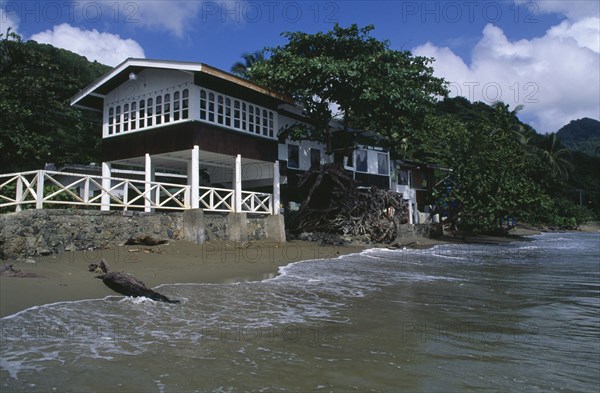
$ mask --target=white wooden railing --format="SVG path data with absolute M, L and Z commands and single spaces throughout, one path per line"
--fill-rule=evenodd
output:
M 34 171 L 0 175 L 0 213 L 12 207 L 18 212 L 27 207 L 42 209 L 46 205 L 70 205 L 70 206 L 128 210 L 132 209 L 157 210 L 183 210 L 191 208 L 190 186 L 186 185 L 111 177 L 107 187 L 103 185 L 103 177 L 95 175 L 40 170 Z M 232 189 L 205 187 L 201 186 L 200 191 L 200 207 L 207 211 L 226 212 L 234 212 L 236 205 L 234 201 L 235 193 Z M 242 191 L 241 212 L 272 214 L 272 194 Z M 102 199 L 102 195 L 108 195 L 109 198 Z
M 230 189 L 215 188 L 200 186 L 200 207 L 210 211 L 233 212 L 235 208 L 234 199 L 234 190 Z
M 273 211 L 272 202 L 272 194 L 254 192 L 242 191 L 241 206 L 242 212 L 257 213 L 269 213 Z

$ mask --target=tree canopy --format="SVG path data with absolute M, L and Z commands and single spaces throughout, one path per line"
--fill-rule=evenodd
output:
M 394 157 L 405 157 L 436 164 L 451 170 L 445 182 L 439 183 L 435 198 L 438 209 L 450 214 L 451 223 L 473 230 L 493 231 L 499 229 L 502 220 L 509 216 L 533 222 L 543 222 L 566 226 L 574 226 L 585 219 L 587 213 L 573 204 L 572 192 L 574 185 L 569 179 L 574 174 L 578 184 L 591 178 L 582 175 L 585 171 L 574 169 L 571 157 L 554 135 L 543 136 L 517 118 L 520 107 L 512 109 L 500 102 L 490 105 L 480 102 L 472 103 L 463 98 L 448 99 L 445 81 L 433 76 L 432 59 L 413 55 L 407 51 L 392 50 L 388 41 L 380 41 L 371 36 L 374 26 L 359 27 L 355 25 L 345 28 L 335 25 L 331 31 L 312 34 L 297 32 L 282 33 L 288 42 L 284 45 L 265 49 L 266 59 L 255 63 L 244 75 L 255 82 L 289 95 L 299 103 L 308 121 L 308 126 L 294 124 L 279 130 L 282 138 L 316 140 L 325 143 L 331 154 L 333 146 L 331 120 L 336 118 L 346 131 L 365 130 L 380 135 Z M 586 184 L 587 189 L 596 189 L 593 184 Z
M 445 81 L 433 76 L 432 59 L 413 55 L 408 51 L 391 50 L 389 41 L 381 41 L 370 36 L 373 26 L 359 28 L 356 24 L 344 29 L 336 24 L 331 31 L 312 34 L 300 32 L 287 32 L 282 35 L 288 39 L 287 45 L 264 49 L 270 56 L 264 61 L 255 63 L 246 76 L 256 82 L 291 96 L 301 105 L 309 122 L 309 128 L 295 125 L 283 130 L 283 136 L 289 136 L 293 139 L 307 139 L 321 141 L 331 150 L 330 120 L 339 119 L 345 130 L 356 128 L 374 132 L 384 137 L 389 141 L 395 141 L 412 136 L 421 126 L 425 114 L 432 109 L 437 97 L 446 95 Z
M 110 68 L 68 51 L 32 41 L 22 42 L 19 36 L 9 31 L 5 34 L 0 34 L 0 151 L 0 172 L 4 173 L 42 168 L 44 163 L 52 162 L 58 165 L 66 163 L 87 163 L 98 160 L 101 136 L 99 115 L 71 107 L 70 98 L 87 85 L 96 79 Z
M 438 184 L 435 196 L 438 212 L 448 214 L 450 222 L 466 229 L 489 232 L 499 230 L 508 216 L 532 223 L 541 223 L 569 227 L 574 227 L 584 221 L 590 214 L 574 205 L 568 176 L 573 167 L 563 148 L 557 141 L 554 134 L 543 136 L 536 133 L 517 118 L 518 109 L 511 111 L 507 105 L 499 102 L 491 106 L 481 102 L 471 103 L 462 97 L 446 99 L 437 105 L 437 112 L 427 117 L 422 132 L 417 134 L 409 154 L 413 157 L 440 165 L 452 171 L 441 174 L 447 178 Z
M 255 64 L 264 61 L 264 52 L 261 51 L 257 51 L 253 53 L 244 53 L 242 56 L 243 61 L 239 61 L 234 64 L 231 68 L 232 73 L 243 78 L 247 78 L 248 72 L 253 68 Z

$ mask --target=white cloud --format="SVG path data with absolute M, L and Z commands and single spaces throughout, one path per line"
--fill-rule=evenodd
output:
M 600 13 L 600 3 L 595 0 L 523 0 L 515 0 L 515 3 L 527 6 L 529 11 L 533 13 L 532 16 L 536 14 L 553 13 L 565 15 L 567 17 L 572 20 L 577 20 L 591 16 L 589 15 L 596 16 Z
M 192 27 L 203 7 L 207 7 L 206 2 L 199 0 L 146 0 L 133 2 L 129 0 L 101 0 L 104 7 L 105 15 L 110 15 L 111 19 L 118 18 L 120 22 L 126 23 L 133 27 L 140 26 L 162 31 L 167 31 L 179 38 L 183 37 L 186 31 Z M 210 6 L 219 4 L 222 2 L 212 2 Z M 98 2 L 91 2 L 97 5 Z M 84 7 L 85 3 L 81 6 Z
M 0 1 L 0 34 L 6 34 L 8 28 L 10 28 L 12 32 L 19 34 L 18 28 L 19 28 L 20 21 L 16 13 L 17 12 L 11 12 L 11 9 L 5 9 L 4 2 Z
M 549 36 L 560 40 L 569 39 L 574 39 L 579 46 L 588 48 L 600 54 L 600 33 L 599 35 L 600 18 L 596 17 L 588 17 L 574 23 L 568 21 L 564 21 L 559 25 L 552 27 L 548 32 Z
M 482 37 L 472 51 L 470 62 L 466 62 L 447 47 L 439 47 L 429 43 L 413 49 L 414 54 L 436 58 L 434 65 L 435 75 L 443 77 L 450 82 L 451 95 L 461 95 L 473 101 L 483 101 L 489 103 L 500 100 L 513 107 L 523 103 L 522 119 L 531 119 L 531 125 L 541 132 L 554 132 L 571 120 L 583 117 L 599 118 L 600 98 L 600 62 L 598 38 L 600 34 L 600 17 L 588 17 L 578 21 L 566 21 L 548 30 L 543 36 L 527 40 L 510 41 L 501 29 L 489 23 L 484 29 Z
M 103 64 L 114 66 L 120 63 L 129 57 L 145 58 L 144 49 L 135 41 L 131 39 L 123 39 L 118 35 L 107 33 L 102 33 L 95 30 L 83 30 L 65 23 L 60 25 L 54 26 L 52 30 L 48 30 L 32 35 L 31 39 L 41 43 L 45 43 L 72 51 L 86 57 L 91 61 L 95 60 Z

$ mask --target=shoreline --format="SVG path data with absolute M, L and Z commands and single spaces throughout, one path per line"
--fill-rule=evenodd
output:
M 193 283 L 207 284 L 255 281 L 275 277 L 280 268 L 294 262 L 314 259 L 333 258 L 362 251 L 369 247 L 356 245 L 341 246 L 325 245 L 302 241 L 291 241 L 282 244 L 265 241 L 238 243 L 229 241 L 211 242 L 200 245 L 180 240 L 157 246 L 123 246 L 91 251 L 76 251 L 21 261 L 1 261 L 13 264 L 16 269 L 39 276 L 32 278 L 0 276 L 0 319 L 31 307 L 64 301 L 72 301 L 103 298 L 107 296 L 121 296 L 104 285 L 88 268 L 89 263 L 99 263 L 103 257 L 112 271 L 124 271 L 143 281 L 149 289 L 166 284 Z
M 343 255 L 358 253 L 370 248 L 409 249 L 426 249 L 443 244 L 485 244 L 494 245 L 519 241 L 527 241 L 529 236 L 544 233 L 540 228 L 519 227 L 512 230 L 508 236 L 466 235 L 446 235 L 438 239 L 418 237 L 404 239 L 393 247 L 384 244 L 330 245 L 298 240 L 292 240 L 282 244 L 265 241 L 255 241 L 241 244 L 229 241 L 210 242 L 200 245 L 185 241 L 174 241 L 164 245 L 152 246 L 121 246 L 107 249 L 90 251 L 75 251 L 52 256 L 35 258 L 35 263 L 20 261 L 2 261 L 2 263 L 14 263 L 14 268 L 40 276 L 34 278 L 0 277 L 0 319 L 32 307 L 59 302 L 98 299 L 108 296 L 120 296 L 108 288 L 88 270 L 88 264 L 97 263 L 104 257 L 112 270 L 127 272 L 144 282 L 150 288 L 168 284 L 193 283 L 208 284 L 256 281 L 277 276 L 280 268 L 294 262 L 317 259 L 334 258 Z M 580 232 L 597 232 L 600 228 L 597 222 Z

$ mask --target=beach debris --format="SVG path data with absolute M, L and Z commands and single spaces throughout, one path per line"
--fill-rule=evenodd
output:
M 37 274 L 29 272 L 25 272 L 19 269 L 16 269 L 13 264 L 9 263 L 4 263 L 0 268 L 0 276 L 7 277 L 30 278 L 35 278 L 44 277 Z
M 132 245 L 153 246 L 167 244 L 168 240 L 161 239 L 150 235 L 139 235 L 128 239 L 125 243 L 125 245 Z
M 340 164 L 335 163 L 325 165 L 320 168 L 312 168 L 298 180 L 298 185 L 304 195 L 304 199 L 298 211 L 290 214 L 288 230 L 293 234 L 298 234 L 304 232 L 323 232 L 333 234 L 356 236 L 367 236 L 371 242 L 382 243 L 389 243 L 397 239 L 400 232 L 400 226 L 408 222 L 408 206 L 400 194 L 374 187 L 366 188 L 360 188 L 355 180 L 346 173 Z
M 163 254 L 164 252 L 165 251 L 159 248 L 155 249 L 156 248 L 134 248 L 132 249 L 131 249 L 126 250 L 130 253 L 138 253 L 143 252 L 147 254 L 151 253 L 158 254 Z
M 116 292 L 126 296 L 137 297 L 146 297 L 156 301 L 171 303 L 180 303 L 180 300 L 172 300 L 165 296 L 149 288 L 140 280 L 127 273 L 121 272 L 110 272 L 108 264 L 103 258 L 99 264 L 89 264 L 89 272 L 97 272 L 99 269 L 101 273 L 94 277 L 101 279 L 106 286 Z

